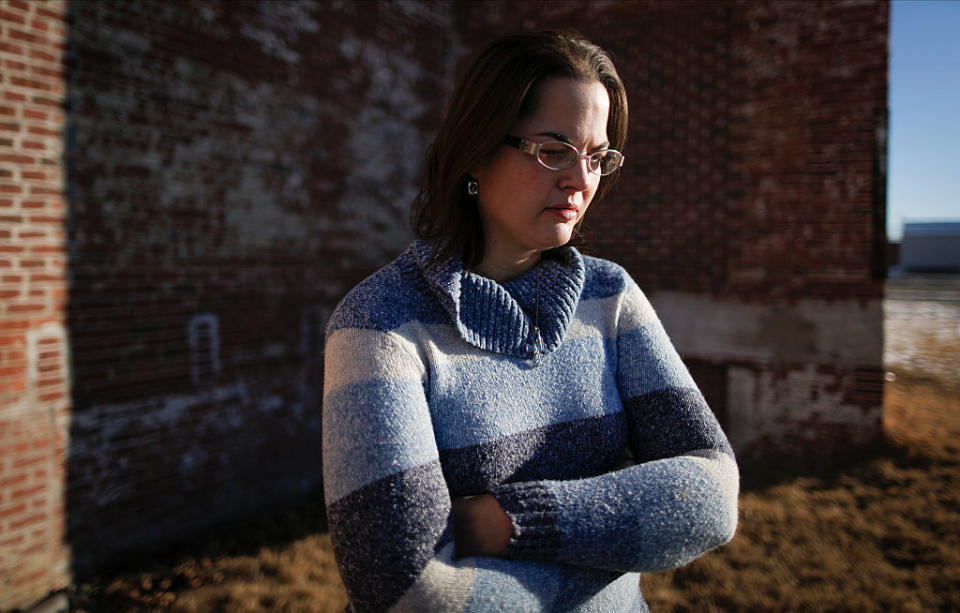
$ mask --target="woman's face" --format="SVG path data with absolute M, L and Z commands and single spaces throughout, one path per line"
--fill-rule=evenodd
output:
M 598 187 L 601 177 L 589 171 L 586 159 L 580 159 L 573 167 L 558 171 L 546 169 L 533 156 L 503 144 L 495 155 L 472 173 L 479 183 L 479 207 L 485 232 L 485 258 L 526 258 L 532 253 L 564 245 L 570 240 L 575 226 L 583 217 Z M 510 134 L 533 142 L 566 141 L 577 147 L 583 155 L 608 147 L 607 128 L 610 98 L 601 82 L 558 78 L 545 81 L 540 87 L 538 108 L 535 113 L 518 121 Z

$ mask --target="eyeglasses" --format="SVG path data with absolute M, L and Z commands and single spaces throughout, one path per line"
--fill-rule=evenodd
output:
M 618 151 L 611 149 L 605 149 L 591 153 L 581 154 L 579 149 L 569 143 L 558 141 L 539 143 L 532 142 L 518 136 L 506 136 L 504 143 L 536 158 L 541 165 L 548 169 L 557 171 L 569 168 L 576 164 L 579 159 L 586 159 L 591 172 L 604 176 L 612 174 L 620 168 L 624 161 L 624 156 Z

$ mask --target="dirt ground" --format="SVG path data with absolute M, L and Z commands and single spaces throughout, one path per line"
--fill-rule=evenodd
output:
M 918 611 L 960 611 L 960 283 L 946 284 L 892 279 L 886 303 L 887 368 L 893 373 L 885 387 L 885 442 L 815 466 L 808 462 L 745 475 L 738 532 L 732 543 L 678 570 L 644 576 L 641 585 L 654 613 L 727 611 Z M 142 560 L 74 587 L 70 596 L 74 612 L 118 611 L 237 612 L 270 611 L 323 613 L 343 611 L 346 601 L 323 522 L 322 504 L 317 500 L 219 528 L 199 544 L 175 548 L 149 561 Z

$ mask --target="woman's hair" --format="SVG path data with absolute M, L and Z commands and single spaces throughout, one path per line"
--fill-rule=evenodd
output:
M 586 81 L 599 81 L 608 93 L 610 105 L 606 135 L 612 148 L 622 151 L 626 139 L 627 121 L 627 102 L 624 87 L 610 58 L 604 50 L 573 31 L 546 31 L 535 33 L 520 33 L 495 40 L 480 50 L 456 85 L 436 139 L 427 150 L 425 170 L 420 191 L 412 206 L 411 225 L 417 238 L 438 240 L 439 246 L 431 262 L 446 256 L 461 256 L 465 268 L 473 267 L 482 260 L 484 247 L 483 227 L 476 197 L 466 194 L 466 184 L 471 170 L 479 166 L 497 151 L 517 120 L 537 112 L 540 87 L 546 79 L 569 78 Z M 596 199 L 603 197 L 619 172 L 601 178 Z

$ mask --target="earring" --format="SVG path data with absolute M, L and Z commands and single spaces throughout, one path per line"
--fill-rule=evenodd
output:
M 479 192 L 479 184 L 477 180 L 472 178 L 467 181 L 466 186 L 466 193 L 471 196 L 477 196 Z

